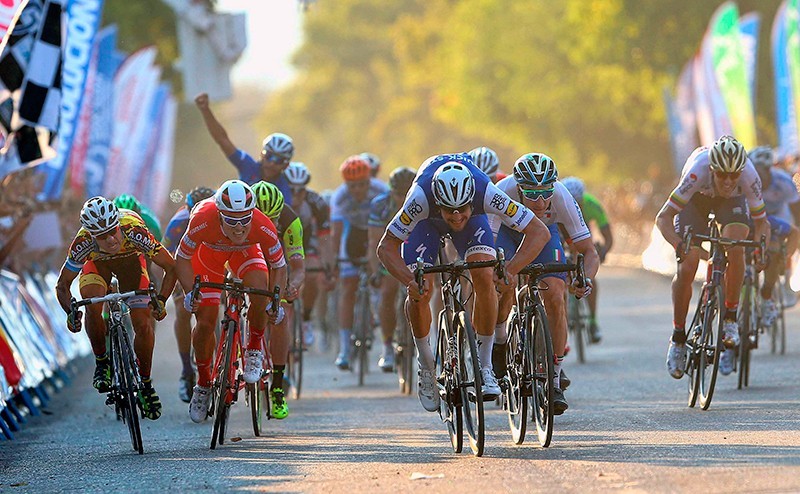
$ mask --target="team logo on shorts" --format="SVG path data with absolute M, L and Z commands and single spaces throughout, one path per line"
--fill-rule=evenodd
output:
M 412 220 L 410 216 L 404 211 L 400 214 L 400 219 L 401 223 L 407 226 L 410 225 Z
M 505 212 L 506 216 L 512 217 L 516 214 L 519 208 L 517 204 L 513 202 L 510 202 Z

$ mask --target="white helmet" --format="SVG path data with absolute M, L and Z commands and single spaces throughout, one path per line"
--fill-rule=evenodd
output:
M 529 153 L 520 157 L 516 162 L 513 169 L 513 175 L 517 183 L 521 185 L 532 186 L 543 186 L 553 184 L 558 178 L 558 172 L 554 161 L 547 155 L 540 153 Z
M 462 164 L 456 161 L 449 161 L 438 168 L 434 174 L 432 180 L 432 191 L 434 199 L 437 205 L 450 208 L 459 208 L 464 206 L 473 200 L 475 193 L 475 183 L 474 178 L 468 168 Z
M 284 172 L 288 181 L 291 185 L 304 186 L 308 184 L 311 178 L 309 171 L 305 164 L 301 162 L 291 162 L 289 166 Z
M 570 176 L 572 177 L 567 177 L 560 181 L 568 190 L 573 197 L 577 202 L 582 202 L 585 190 L 585 186 L 582 180 L 578 177 Z
M 256 200 L 251 188 L 245 182 L 238 180 L 230 180 L 223 183 L 214 195 L 216 205 L 219 211 L 228 212 L 245 212 L 254 209 L 256 205 Z
M 485 147 L 478 147 L 473 149 L 468 153 L 472 158 L 475 165 L 490 177 L 494 177 L 497 173 L 499 168 L 499 160 L 497 154 L 491 148 Z
M 80 221 L 83 227 L 93 236 L 97 236 L 107 232 L 115 228 L 119 225 L 119 211 L 115 204 L 107 198 L 100 196 L 95 196 L 86 201 L 83 206 L 80 215 Z
M 772 148 L 768 146 L 758 146 L 748 152 L 748 157 L 757 169 L 767 170 L 775 164 L 775 154 Z
M 281 133 L 273 133 L 265 138 L 262 144 L 262 154 L 273 154 L 281 157 L 290 160 L 294 153 L 294 147 L 292 139 L 288 135 Z
M 361 157 L 369 164 L 370 168 L 373 172 L 377 171 L 380 168 L 381 162 L 380 158 L 376 155 L 372 153 L 366 152 L 361 153 Z
M 745 150 L 741 143 L 731 136 L 724 136 L 715 141 L 709 150 L 709 165 L 712 170 L 724 173 L 733 173 L 742 171 L 745 167 L 747 155 Z

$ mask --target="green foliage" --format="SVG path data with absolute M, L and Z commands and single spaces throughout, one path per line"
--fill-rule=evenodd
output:
M 306 15 L 305 42 L 294 57 L 301 74 L 295 83 L 270 99 L 260 123 L 264 134 L 279 129 L 296 138 L 299 158 L 332 183 L 338 181 L 334 170 L 347 155 L 366 150 L 379 154 L 386 164 L 384 174 L 397 165 L 418 166 L 428 155 L 487 145 L 495 147 L 507 172 L 518 155 L 535 150 L 551 154 L 564 174 L 580 174 L 590 181 L 621 182 L 627 178 L 674 179 L 662 95 L 663 87 L 672 85 L 682 67 L 696 52 L 716 3 L 687 0 L 568 0 L 549 2 L 530 0 L 334 0 L 321 2 Z M 739 1 L 740 12 L 758 9 L 762 14 L 758 104 L 760 134 L 774 136 L 769 31 L 779 0 Z

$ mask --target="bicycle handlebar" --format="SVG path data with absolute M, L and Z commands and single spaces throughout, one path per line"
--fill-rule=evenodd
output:
M 99 303 L 103 303 L 111 301 L 118 301 L 127 299 L 138 296 L 149 296 L 152 307 L 157 308 L 158 304 L 157 294 L 153 283 L 150 283 L 148 289 L 142 289 L 134 290 L 122 293 L 110 293 L 104 296 L 78 300 L 73 297 L 71 299 L 70 308 L 71 312 L 75 312 L 78 308 Z
M 234 292 L 251 295 L 258 295 L 268 297 L 274 297 L 277 292 L 279 298 L 280 288 L 276 286 L 274 291 L 270 290 L 265 290 L 244 286 L 241 281 L 235 281 L 227 279 L 222 283 L 205 282 L 199 281 L 202 279 L 198 274 L 195 278 L 192 293 L 192 298 L 195 300 L 201 288 L 213 288 L 223 290 L 229 292 Z
M 576 263 L 569 264 L 555 263 L 533 263 L 528 265 L 519 272 L 519 275 L 526 275 L 538 278 L 546 274 L 577 271 L 576 278 L 578 287 L 583 287 L 585 284 L 584 259 L 583 254 L 579 254 L 576 259 Z
M 459 274 L 467 270 L 487 267 L 491 267 L 495 268 L 495 272 L 507 282 L 505 270 L 505 260 L 504 251 L 501 247 L 497 252 L 497 258 L 493 260 L 467 262 L 460 259 L 451 263 L 425 267 L 421 257 L 417 258 L 415 273 L 415 280 L 418 285 L 420 296 L 423 292 L 423 278 L 425 274 L 444 273 Z
M 683 248 L 681 253 L 680 260 L 688 254 L 692 240 L 696 239 L 728 247 L 734 247 L 738 246 L 749 247 L 759 249 L 759 263 L 762 264 L 765 262 L 766 250 L 766 235 L 762 235 L 759 241 L 751 240 L 740 240 L 723 237 L 714 237 L 709 235 L 695 234 L 690 226 L 683 237 Z

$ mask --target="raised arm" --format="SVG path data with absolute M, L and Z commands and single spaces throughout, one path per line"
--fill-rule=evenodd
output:
M 200 111 L 207 129 L 213 139 L 221 149 L 225 155 L 227 157 L 233 154 L 237 148 L 231 141 L 225 129 L 214 115 L 209 106 L 209 99 L 207 93 L 202 93 L 195 98 L 196 105 Z

